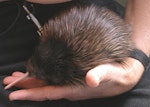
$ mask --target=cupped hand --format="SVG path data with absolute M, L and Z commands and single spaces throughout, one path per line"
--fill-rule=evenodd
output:
M 16 84 L 16 86 L 21 88 L 22 89 L 13 92 L 9 95 L 9 99 L 12 100 L 27 100 L 38 101 L 51 100 L 55 100 L 64 98 L 70 100 L 80 100 L 96 98 L 108 97 L 118 95 L 129 90 L 135 86 L 136 84 L 140 79 L 143 73 L 144 69 L 143 65 L 138 61 L 134 59 L 130 58 L 128 58 L 123 62 L 125 63 L 119 64 L 115 63 L 100 65 L 91 70 L 87 73 L 86 78 L 87 85 L 83 86 L 76 86 L 72 87 L 66 86 L 61 87 L 59 86 L 48 86 L 44 81 L 36 79 L 37 78 L 29 78 Z M 9 84 L 24 74 L 20 72 L 16 72 L 12 74 L 12 76 L 7 77 L 3 80 L 4 84 Z

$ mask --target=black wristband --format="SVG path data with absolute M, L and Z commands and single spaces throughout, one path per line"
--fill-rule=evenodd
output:
M 129 57 L 135 58 L 136 59 L 142 63 L 144 67 L 145 71 L 147 67 L 148 66 L 150 61 L 149 58 L 145 53 L 138 49 L 135 49 L 131 52 Z

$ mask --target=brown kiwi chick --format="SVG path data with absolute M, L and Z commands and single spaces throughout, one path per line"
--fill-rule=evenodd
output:
M 134 47 L 130 35 L 130 27 L 117 15 L 111 11 L 105 8 L 104 7 L 100 8 L 94 5 L 89 6 L 74 6 L 66 11 L 62 12 L 51 19 L 43 26 L 43 30 L 40 44 L 38 45 L 29 61 L 27 65 L 27 71 L 29 72 L 29 76 L 34 76 L 37 78 L 44 80 L 51 85 L 57 85 L 61 86 L 68 85 L 74 85 L 85 84 L 85 76 L 88 71 L 93 68 L 101 64 L 116 62 L 117 63 L 122 63 L 125 57 L 129 56 L 130 53 Z

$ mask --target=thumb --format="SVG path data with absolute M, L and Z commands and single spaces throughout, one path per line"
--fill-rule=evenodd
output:
M 118 64 L 102 64 L 104 65 L 100 65 L 94 68 L 89 71 L 88 72 L 85 79 L 86 79 L 86 82 L 88 86 L 93 87 L 97 87 L 101 84 L 100 83 L 108 81 L 112 79 L 113 75 L 118 75 L 121 73 L 117 73 L 118 69 L 117 70 L 118 66 L 121 66 Z M 115 70 L 116 74 L 114 74 L 113 70 L 114 72 Z

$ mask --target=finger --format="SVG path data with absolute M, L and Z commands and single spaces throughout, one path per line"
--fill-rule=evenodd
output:
M 45 81 L 34 78 L 26 78 L 26 79 L 21 81 L 14 85 L 17 87 L 20 88 L 33 88 L 37 87 L 46 86 L 47 84 Z M 5 78 L 4 78 L 3 82 L 5 85 L 10 84 L 14 81 L 15 81 L 19 78 L 21 77 L 14 77 L 10 76 Z
M 25 75 L 20 77 L 11 83 L 7 85 L 4 89 L 6 89 L 6 90 L 14 86 L 18 83 L 24 79 L 28 77 L 29 73 L 27 72 Z
M 13 76 L 8 76 L 4 78 L 3 83 L 5 84 L 9 84 L 13 81 L 14 81 L 20 77 L 21 77 L 26 74 L 18 71 L 15 72 L 11 75 Z
M 19 77 L 25 75 L 25 73 L 17 71 L 13 73 L 12 76 Z
M 15 77 L 9 76 L 5 78 L 4 78 L 3 82 L 5 85 L 8 84 L 12 83 L 12 81 L 14 81 L 18 79 L 18 77 Z
M 5 77 L 3 81 L 4 84 L 9 84 L 17 80 L 21 77 L 25 77 L 24 76 L 28 74 L 26 73 L 18 72 L 14 72 L 12 75 L 12 76 Z
M 33 90 L 29 89 L 31 90 L 21 90 L 13 92 L 9 95 L 9 98 L 11 101 L 16 100 L 29 100 L 34 101 L 32 100 L 37 101 L 42 101 L 47 100 L 44 94 L 44 91 L 38 91 L 38 89 L 31 89 Z
M 66 92 L 66 90 L 62 88 L 55 87 L 45 86 L 46 87 L 34 88 L 25 90 L 21 90 L 13 92 L 9 95 L 9 99 L 12 101 L 13 100 L 24 100 L 37 101 L 52 100 L 60 99 L 64 97 L 63 96 Z
M 11 75 L 13 76 L 8 76 L 4 78 L 3 83 L 5 84 L 9 84 L 14 81 L 20 77 L 24 76 L 25 74 L 26 73 L 18 72 L 19 71 L 15 72 Z

